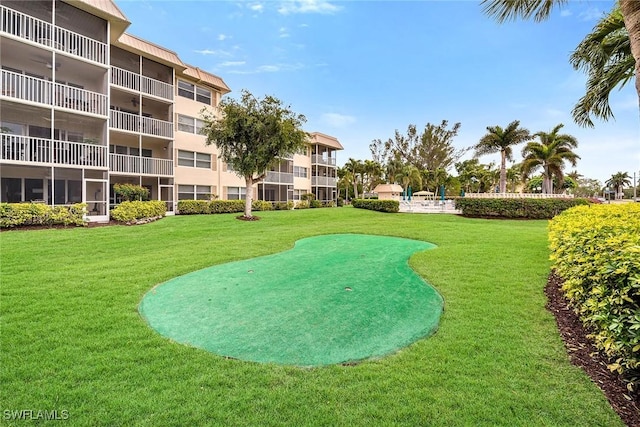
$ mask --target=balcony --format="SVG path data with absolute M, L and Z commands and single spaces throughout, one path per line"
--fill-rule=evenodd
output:
M 41 164 L 106 168 L 107 154 L 107 147 L 100 145 L 55 140 L 25 136 L 2 134 L 0 139 L 1 143 L 0 158 L 1 162 L 18 163 L 37 163 Z
M 107 116 L 107 96 L 102 94 L 37 78 L 6 70 L 1 70 L 0 79 L 0 95 L 7 97 L 25 101 L 68 109 L 80 112 L 93 114 L 103 116 Z
M 62 28 L 20 12 L 16 11 L 5 6 L 0 6 L 0 32 L 47 47 L 103 65 L 108 64 L 108 45 L 66 29 Z
M 110 158 L 110 164 L 109 168 L 111 172 L 124 174 L 147 175 L 162 176 L 173 177 L 173 160 L 167 159 L 155 158 L 116 154 L 111 153 L 109 156 Z
M 336 164 L 336 158 L 334 157 L 324 157 L 320 155 L 312 155 L 312 164 L 319 164 L 324 165 L 335 166 Z
M 282 172 L 268 171 L 263 183 L 282 184 L 293 184 L 294 180 L 294 176 L 293 173 Z
M 173 85 L 157 80 L 117 67 L 111 67 L 111 81 L 112 85 L 119 86 L 133 91 L 140 92 L 167 100 L 172 101 L 174 90 Z
M 173 123 L 169 122 L 115 110 L 110 110 L 110 116 L 111 120 L 110 124 L 110 128 L 150 135 L 165 138 L 173 138 Z
M 333 177 L 321 177 L 315 176 L 313 177 L 312 178 L 312 186 L 322 186 L 335 187 L 337 184 L 337 179 Z

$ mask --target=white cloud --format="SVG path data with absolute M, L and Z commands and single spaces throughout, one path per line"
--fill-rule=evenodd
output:
M 560 14 L 561 17 L 567 17 L 572 15 L 572 14 L 571 10 L 567 9 L 565 9 L 561 11 Z
M 581 20 L 586 21 L 592 21 L 601 19 L 603 16 L 603 12 L 601 11 L 596 7 L 590 7 L 578 15 Z
M 356 122 L 356 118 L 352 116 L 335 113 L 324 113 L 321 117 L 321 121 L 325 124 L 332 127 L 338 128 L 342 128 L 347 126 Z
M 264 5 L 260 3 L 253 3 L 248 6 L 249 8 L 250 9 L 256 12 L 263 12 L 264 8 Z
M 281 27 L 279 30 L 279 37 L 282 38 L 286 38 L 291 36 L 285 27 Z
M 232 67 L 244 65 L 246 64 L 246 61 L 226 61 L 219 64 L 218 65 L 218 66 L 223 67 Z
M 224 41 L 224 40 L 229 38 L 232 37 L 224 34 L 223 34 L 219 34 L 217 38 L 220 41 Z
M 200 54 L 204 55 L 221 56 L 229 56 L 232 54 L 228 52 L 221 50 L 204 49 L 202 50 L 194 50 L 194 52 Z
M 287 0 L 282 2 L 278 11 L 281 14 L 285 15 L 299 13 L 309 13 L 332 14 L 340 11 L 342 7 L 331 3 L 326 0 Z

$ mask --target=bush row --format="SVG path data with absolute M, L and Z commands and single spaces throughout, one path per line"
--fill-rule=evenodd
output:
M 455 207 L 462 211 L 462 216 L 475 217 L 489 217 L 512 218 L 535 219 L 550 219 L 561 212 L 574 206 L 589 204 L 586 199 L 571 198 L 561 199 L 501 198 L 490 198 L 486 199 L 474 198 L 457 198 L 455 201 Z
M 357 208 L 366 209 L 383 212 L 395 213 L 399 211 L 399 201 L 395 200 L 389 200 L 367 199 L 353 199 L 351 202 L 353 207 Z
M 640 381 L 640 204 L 624 204 L 620 205 L 595 205 L 575 207 L 564 212 L 553 219 L 549 226 L 551 257 L 556 273 L 564 280 L 563 289 L 571 304 L 592 334 L 596 346 L 610 357 L 610 368 L 624 375 L 630 382 L 631 388 Z
M 155 201 L 126 201 L 121 203 L 111 210 L 110 213 L 111 218 L 117 221 L 129 223 L 138 220 L 143 219 L 163 217 L 166 212 L 166 206 L 164 201 L 153 200 Z
M 19 226 L 38 225 L 74 225 L 82 226 L 86 223 L 83 218 L 86 211 L 86 204 L 82 203 L 69 206 L 52 206 L 40 203 L 0 203 L 0 228 L 7 228 Z
M 209 201 L 201 200 L 180 200 L 177 206 L 178 214 L 188 215 L 191 214 L 206 214 L 229 213 L 235 213 L 244 212 L 245 204 L 245 200 L 213 200 Z M 282 210 L 301 209 L 328 207 L 334 207 L 336 203 L 332 201 L 324 202 L 316 200 L 307 200 L 280 202 L 273 202 L 258 200 L 252 201 L 252 211 Z

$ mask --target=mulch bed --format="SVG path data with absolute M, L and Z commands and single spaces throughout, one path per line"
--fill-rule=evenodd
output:
M 629 392 L 619 375 L 611 372 L 607 367 L 607 358 L 597 350 L 594 344 L 587 336 L 589 332 L 585 328 L 572 309 L 568 307 L 568 302 L 561 290 L 562 279 L 552 273 L 549 277 L 545 291 L 548 300 L 546 308 L 555 316 L 559 331 L 571 360 L 574 365 L 579 366 L 587 373 L 592 380 L 604 393 L 613 409 L 618 413 L 624 423 L 630 426 L 640 426 L 640 392 Z

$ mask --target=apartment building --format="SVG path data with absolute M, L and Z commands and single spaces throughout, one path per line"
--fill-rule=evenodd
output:
M 0 0 L 0 202 L 36 201 L 54 205 L 86 202 L 90 221 L 107 221 L 110 209 L 119 202 L 112 189 L 115 183 L 133 183 L 149 188 L 152 199 L 165 201 L 169 212 L 175 211 L 176 201 L 183 199 L 206 199 L 214 196 L 224 199 L 244 198 L 244 181 L 222 162 L 216 146 L 205 146 L 205 137 L 198 134 L 204 123 L 199 119 L 202 108 L 215 110 L 220 98 L 231 90 L 220 77 L 182 62 L 177 53 L 124 32 L 130 23 L 111 0 L 38 0 L 32 1 Z M 334 137 L 312 132 L 308 149 L 281 161 L 256 188 L 259 199 L 273 201 L 297 200 L 303 193 L 314 193 L 319 200 L 336 199 L 336 153 L 344 147 Z

